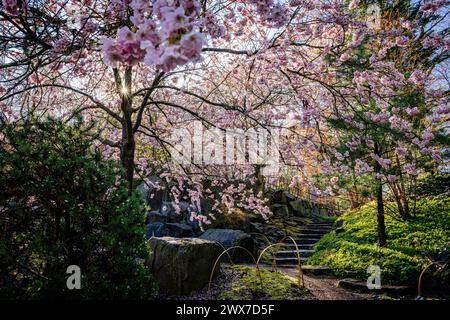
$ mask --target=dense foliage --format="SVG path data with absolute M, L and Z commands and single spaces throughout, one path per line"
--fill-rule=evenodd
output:
M 419 179 L 417 183 L 413 189 L 414 194 L 418 196 L 437 195 L 444 193 L 450 193 L 450 173 L 436 174 L 430 173 Z
M 3 126 L 0 142 L 0 184 L 2 188 L 0 195 L 0 228 L 1 232 L 0 251 L 0 298 L 110 298 L 150 297 L 154 289 L 149 273 L 137 259 L 146 257 L 144 238 L 142 203 L 137 195 L 129 195 L 127 187 L 116 176 L 120 171 L 114 162 L 103 160 L 101 154 L 93 150 L 91 142 L 78 124 L 66 125 L 53 121 L 37 122 L 32 120 L 19 126 Z M 69 265 L 78 265 L 81 269 L 81 290 L 68 290 L 66 286 L 66 270 Z
M 343 223 L 343 230 L 335 231 L 323 237 L 316 245 L 317 252 L 310 258 L 309 262 L 315 264 L 322 264 L 330 266 L 338 275 L 348 275 L 348 271 L 363 279 L 367 279 L 366 269 L 371 265 L 378 265 L 381 269 L 382 283 L 390 282 L 399 283 L 416 283 L 420 272 L 428 263 L 427 254 L 432 252 L 446 245 L 450 240 L 450 199 L 447 195 L 430 199 L 426 198 L 417 201 L 416 216 L 407 221 L 401 221 L 390 216 L 386 216 L 387 248 L 381 248 L 376 245 L 375 204 L 370 203 L 357 210 L 350 211 L 340 218 Z

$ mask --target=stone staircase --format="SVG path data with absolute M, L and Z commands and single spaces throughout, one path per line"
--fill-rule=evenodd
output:
M 293 237 L 297 245 L 297 248 L 291 239 L 285 239 L 284 244 L 285 244 L 276 254 L 275 261 L 276 259 L 277 266 L 284 267 L 292 267 L 298 265 L 297 253 L 299 253 L 302 265 L 314 252 L 313 246 L 321 237 L 332 229 L 333 222 L 325 222 L 321 221 L 319 222 L 313 222 L 305 226 L 297 236 Z

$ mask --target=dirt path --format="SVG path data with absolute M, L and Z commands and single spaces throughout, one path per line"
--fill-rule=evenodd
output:
M 337 286 L 339 279 L 332 277 L 318 276 L 304 275 L 305 286 L 317 300 L 361 300 L 374 299 L 368 294 L 363 294 L 349 291 L 345 289 L 341 288 Z M 298 274 L 296 269 L 292 268 L 279 268 L 278 270 L 286 274 L 291 277 L 295 277 L 296 278 Z

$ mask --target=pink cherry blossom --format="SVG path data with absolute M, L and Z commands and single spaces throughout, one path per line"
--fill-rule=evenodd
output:
M 2 0 L 2 4 L 5 11 L 9 13 L 9 14 L 16 15 L 21 11 L 26 11 L 27 9 L 27 3 L 26 1 L 14 0 Z
M 397 178 L 395 175 L 387 175 L 387 180 L 391 183 L 395 182 Z
M 422 140 L 426 141 L 428 142 L 432 140 L 434 136 L 433 133 L 428 130 L 426 131 L 424 131 L 421 136 Z
M 419 70 L 415 70 L 411 75 L 409 79 L 408 80 L 412 83 L 418 85 L 423 85 L 425 81 L 427 76 L 426 75 L 423 71 Z
M 399 156 L 405 156 L 407 153 L 407 148 L 403 147 L 396 147 L 395 149 L 395 153 Z
M 416 107 L 412 108 L 406 108 L 405 110 L 408 115 L 413 117 L 414 116 L 415 116 L 421 111 Z
M 418 170 L 417 170 L 415 165 L 411 163 L 407 163 L 403 165 L 403 168 L 408 174 L 413 175 L 418 175 Z
M 334 185 L 338 182 L 339 178 L 335 176 L 331 178 L 330 181 L 331 184 Z
M 396 45 L 400 47 L 404 47 L 408 45 L 409 41 L 409 38 L 405 36 L 401 36 L 397 38 L 396 39 Z
M 204 26 L 206 30 L 207 33 L 214 39 L 223 37 L 225 33 L 225 30 L 223 26 L 219 24 L 219 22 L 217 18 L 212 13 L 208 12 L 205 14 L 204 21 Z
M 352 10 L 359 6 L 360 0 L 351 0 L 349 4 L 349 9 Z
M 372 158 L 380 164 L 384 169 L 389 168 L 391 164 L 391 160 L 387 158 L 382 158 L 379 156 L 375 154 L 371 154 Z

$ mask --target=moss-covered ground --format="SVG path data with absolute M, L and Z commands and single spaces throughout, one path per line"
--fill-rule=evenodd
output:
M 388 240 L 386 248 L 377 247 L 376 212 L 375 203 L 370 203 L 357 210 L 351 211 L 341 217 L 343 226 L 339 233 L 334 231 L 324 236 L 315 246 L 316 252 L 309 260 L 308 264 L 325 265 L 331 267 L 336 275 L 341 276 L 351 275 L 358 278 L 367 279 L 367 268 L 371 265 L 378 265 L 381 269 L 382 283 L 405 284 L 415 284 L 421 271 L 429 262 L 427 257 L 429 253 L 438 251 L 450 242 L 450 196 L 442 196 L 441 197 L 420 199 L 416 204 L 415 215 L 407 221 L 403 221 L 386 214 L 386 228 Z M 396 208 L 391 204 L 387 204 L 391 208 Z

